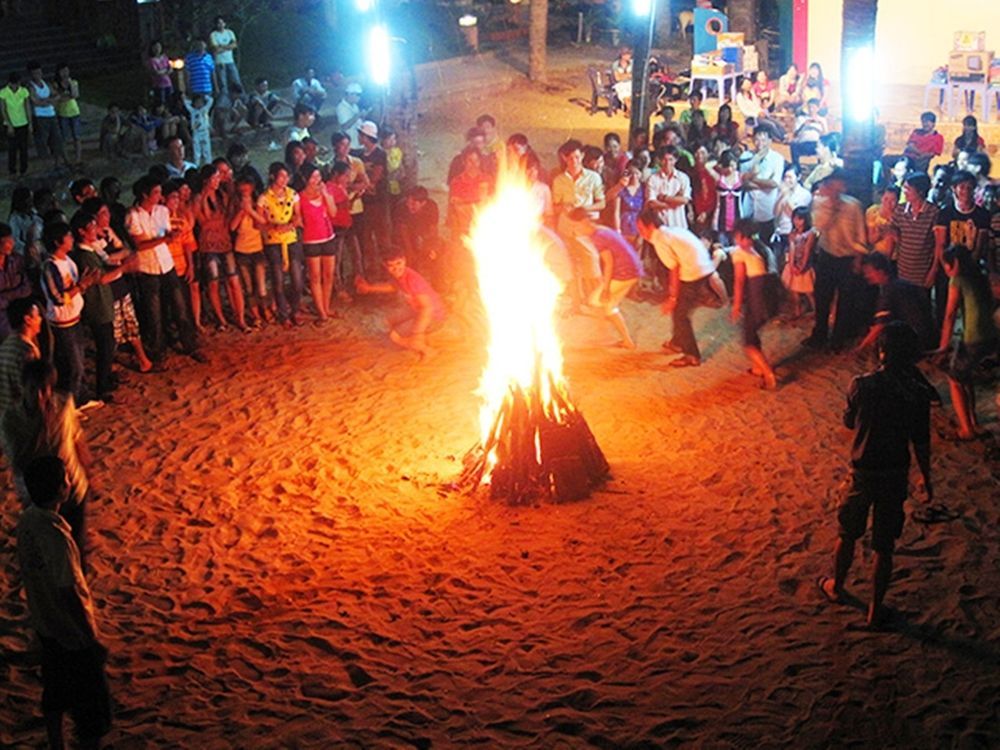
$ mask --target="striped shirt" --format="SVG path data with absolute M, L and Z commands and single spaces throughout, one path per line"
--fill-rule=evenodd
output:
M 0 416 L 8 406 L 20 398 L 21 392 L 22 371 L 25 364 L 30 361 L 40 359 L 41 355 L 37 345 L 22 339 L 19 334 L 12 334 L 6 338 L 0 346 Z
M 923 287 L 934 258 L 935 239 L 933 229 L 938 217 L 938 207 L 925 201 L 918 214 L 914 212 L 912 204 L 900 205 L 895 209 L 891 222 L 893 227 L 899 234 L 897 249 L 898 277 Z
M 208 53 L 191 52 L 185 56 L 184 64 L 187 70 L 190 84 L 190 92 L 192 96 L 199 93 L 204 94 L 211 94 L 213 88 L 212 80 L 215 64 L 213 57 Z
M 83 294 L 71 294 L 67 291 L 78 283 L 80 277 L 76 263 L 70 258 L 62 259 L 51 257 L 44 262 L 42 270 L 42 287 L 46 303 L 45 317 L 54 327 L 63 328 L 72 326 L 79 322 L 84 304 Z

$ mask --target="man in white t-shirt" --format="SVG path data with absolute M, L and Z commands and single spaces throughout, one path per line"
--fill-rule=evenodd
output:
M 772 138 L 770 130 L 765 126 L 759 125 L 754 130 L 755 153 L 742 177 L 742 183 L 750 198 L 751 219 L 754 223 L 756 232 L 759 237 L 769 240 L 774 232 L 775 208 L 779 195 L 779 188 L 784 172 L 785 162 L 783 157 L 771 149 Z
M 184 352 L 200 363 L 208 360 L 199 352 L 189 306 L 179 281 L 167 242 L 176 230 L 171 227 L 170 212 L 162 202 L 162 187 L 153 177 L 145 176 L 138 180 L 133 188 L 136 203 L 126 216 L 126 225 L 137 254 L 136 274 L 141 295 L 142 309 L 142 321 L 145 325 L 144 338 L 148 337 L 149 343 L 148 351 L 152 360 L 162 362 L 167 346 L 163 317 L 163 300 L 170 307 Z
M 360 150 L 361 146 L 359 135 L 359 129 L 369 110 L 362 111 L 359 104 L 362 88 L 358 83 L 351 83 L 346 86 L 343 97 L 336 106 L 336 114 L 339 131 L 347 134 L 350 139 L 350 147 L 352 151 Z
M 238 87 L 239 92 L 244 93 L 239 72 L 235 62 L 233 51 L 238 47 L 235 33 L 226 26 L 226 22 L 222 16 L 216 16 L 215 21 L 215 28 L 211 33 L 209 39 L 211 48 L 214 58 L 216 79 L 219 92 L 231 96 L 234 92 L 232 86 Z
M 319 115 L 327 96 L 325 88 L 316 76 L 315 68 L 307 67 L 303 76 L 293 80 L 292 87 L 292 105 L 303 104 L 313 109 Z
M 646 189 L 647 203 L 660 211 L 663 221 L 667 226 L 688 229 L 686 208 L 691 199 L 691 183 L 689 177 L 676 169 L 678 150 L 674 145 L 662 146 L 659 152 L 661 168 L 648 177 Z
M 669 364 L 675 368 L 701 365 L 701 357 L 690 318 L 691 312 L 698 306 L 722 307 L 727 299 L 724 286 L 716 270 L 717 265 L 704 243 L 688 229 L 665 226 L 658 210 L 649 205 L 640 214 L 637 223 L 640 236 L 652 245 L 659 258 L 669 271 L 668 295 L 661 308 L 664 314 L 672 314 L 673 336 L 662 347 L 669 353 L 682 355 Z

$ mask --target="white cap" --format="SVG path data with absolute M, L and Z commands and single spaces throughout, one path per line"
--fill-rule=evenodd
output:
M 378 139 L 378 126 L 372 121 L 366 119 L 359 128 L 359 133 L 365 135 L 374 139 Z
M 358 94 L 362 93 L 362 88 L 360 84 L 356 83 L 351 83 L 347 85 L 345 90 L 347 94 Z

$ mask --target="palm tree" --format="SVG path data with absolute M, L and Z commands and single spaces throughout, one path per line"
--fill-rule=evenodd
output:
M 544 83 L 546 75 L 547 27 L 548 0 L 530 0 L 529 40 L 529 78 L 534 82 Z
M 850 101 L 856 93 L 848 89 L 855 82 L 851 73 L 852 59 L 858 50 L 874 48 L 878 0 L 843 0 L 842 18 L 843 24 L 841 48 L 841 99 L 843 142 L 843 152 L 849 192 L 867 204 L 873 195 L 871 187 L 875 152 L 875 125 L 872 112 L 867 112 L 861 119 L 850 115 Z

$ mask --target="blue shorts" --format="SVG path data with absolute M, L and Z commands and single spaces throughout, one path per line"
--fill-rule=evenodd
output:
M 199 251 L 196 256 L 199 260 L 200 272 L 201 279 L 203 283 L 218 281 L 222 276 L 234 278 L 237 274 L 236 260 L 233 252 L 216 253 Z
M 81 136 L 81 123 L 80 116 L 65 117 L 59 116 L 58 120 L 60 129 L 62 136 L 65 140 L 80 140 Z

